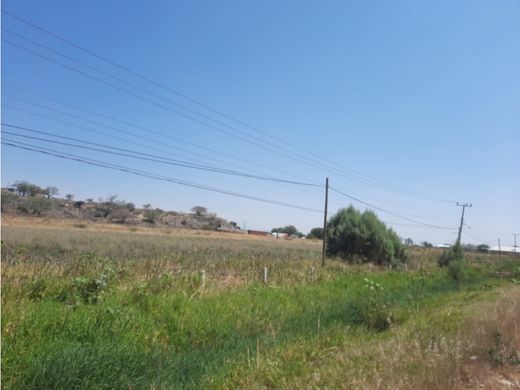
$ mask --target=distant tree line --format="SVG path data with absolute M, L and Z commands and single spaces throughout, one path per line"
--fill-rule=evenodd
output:
M 271 231 L 271 233 L 284 233 L 291 237 L 296 237 L 301 238 L 305 236 L 303 233 L 299 232 L 297 228 L 293 225 L 289 225 L 284 227 L 274 228 Z

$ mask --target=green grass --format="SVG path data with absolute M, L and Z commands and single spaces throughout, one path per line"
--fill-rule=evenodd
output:
M 366 328 L 365 310 L 371 296 L 392 319 L 392 329 L 423 321 L 445 333 L 455 331 L 461 323 L 461 315 L 444 316 L 443 323 L 430 320 L 448 304 L 464 306 L 475 299 L 488 295 L 489 284 L 504 283 L 490 278 L 487 269 L 472 268 L 462 290 L 443 271 L 426 262 L 419 267 L 431 271 L 386 272 L 368 267 L 349 266 L 332 260 L 325 269 L 318 269 L 319 248 L 285 243 L 226 239 L 149 236 L 134 234 L 41 230 L 12 228 L 3 230 L 2 347 L 2 376 L 4 388 L 17 389 L 63 388 L 104 389 L 132 388 L 277 387 L 296 386 L 331 349 L 346 345 L 379 342 L 391 336 L 391 332 L 377 332 Z M 371 360 L 368 352 L 349 363 L 368 372 Z M 365 286 L 365 277 L 380 284 L 383 292 L 373 295 Z M 261 268 L 270 267 L 271 282 L 267 286 L 262 283 Z M 203 289 L 200 272 L 203 268 L 207 273 L 207 283 Z

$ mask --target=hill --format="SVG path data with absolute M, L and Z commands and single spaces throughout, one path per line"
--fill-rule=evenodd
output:
M 167 211 L 157 208 L 153 208 L 148 204 L 139 209 L 132 203 L 120 200 L 115 196 L 111 196 L 106 199 L 100 199 L 96 201 L 92 199 L 80 200 L 74 200 L 70 194 L 63 198 L 54 197 L 49 188 L 43 189 L 35 185 L 25 182 L 19 182 L 17 187 L 2 189 L 2 198 L 1 211 L 3 215 L 22 216 L 29 216 L 86 220 L 91 222 L 112 223 L 153 227 L 164 227 L 221 231 L 240 232 L 240 229 L 235 222 L 230 222 L 212 213 L 208 213 L 204 207 L 198 206 L 193 208 L 194 213 L 189 213 L 177 211 Z M 25 183 L 21 187 L 20 183 Z

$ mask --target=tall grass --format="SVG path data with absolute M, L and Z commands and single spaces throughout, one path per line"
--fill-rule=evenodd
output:
M 373 297 L 392 317 L 391 332 L 404 326 L 425 311 L 434 311 L 450 300 L 466 300 L 485 292 L 491 282 L 489 276 L 478 268 L 471 269 L 464 292 L 455 292 L 457 286 L 440 270 L 425 262 L 421 265 L 422 271 L 388 272 L 367 266 L 349 266 L 333 260 L 323 269 L 319 268 L 319 246 L 289 242 L 142 235 L 134 233 L 106 233 L 77 230 L 68 232 L 11 227 L 2 231 L 2 377 L 4 387 L 16 389 L 67 388 L 128 388 L 279 387 L 302 384 L 311 363 L 325 359 L 332 351 L 360 340 L 384 340 L 390 333 L 370 330 L 366 321 L 367 291 L 366 279 L 383 287 L 384 293 Z M 354 364 L 364 373 L 368 364 L 361 351 Z M 262 284 L 262 267 L 270 267 L 270 284 Z M 206 285 L 202 284 L 200 270 L 207 271 Z M 442 330 L 452 322 L 439 325 Z

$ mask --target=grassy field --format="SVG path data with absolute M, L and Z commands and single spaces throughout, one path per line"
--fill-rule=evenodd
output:
M 501 262 L 489 255 L 470 255 L 468 277 L 460 287 L 434 264 L 439 254 L 437 250 L 412 249 L 408 266 L 399 271 L 349 264 L 332 259 L 321 269 L 319 242 L 252 239 L 239 235 L 197 234 L 188 232 L 116 229 L 109 226 L 35 226 L 11 221 L 2 227 L 2 386 L 7 389 L 76 389 L 267 388 L 444 388 L 473 388 L 481 382 L 494 389 L 503 380 L 515 381 L 519 366 L 520 340 L 517 329 L 520 318 L 520 260 L 503 257 Z M 264 283 L 264 268 L 268 268 L 268 284 Z

